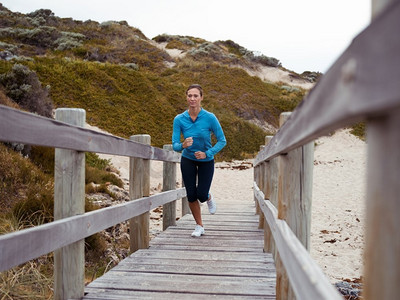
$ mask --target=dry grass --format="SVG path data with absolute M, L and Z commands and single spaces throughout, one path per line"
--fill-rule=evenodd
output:
M 17 299 L 52 299 L 53 293 L 52 259 L 52 254 L 49 254 L 23 264 L 6 271 L 0 273 L 0 300 Z M 0 218 L 0 233 L 3 234 L 20 230 L 28 226 L 24 221 L 13 216 L 7 218 Z

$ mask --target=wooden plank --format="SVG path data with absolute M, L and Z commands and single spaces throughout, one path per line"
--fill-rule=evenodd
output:
M 135 261 L 128 263 L 124 263 L 112 269 L 110 272 L 116 272 L 114 271 L 124 272 L 147 273 L 181 274 L 198 275 L 213 275 L 217 274 L 220 276 L 248 277 L 275 278 L 276 277 L 275 268 L 272 262 L 268 270 L 268 266 L 263 265 L 259 267 L 254 267 L 248 264 L 240 267 L 235 264 L 224 265 L 214 261 L 210 262 L 203 261 L 199 261 L 194 265 L 192 260 L 185 260 L 179 264 L 175 264 L 174 261 L 169 261 L 162 264 L 157 264 L 153 262 L 150 262 L 146 264 L 140 264 Z
M 133 156 L 142 158 L 155 160 L 179 162 L 181 156 L 178 152 L 169 151 L 148 145 L 144 145 L 118 137 L 88 129 L 69 125 L 65 123 L 18 110 L 8 107 L 0 105 L 0 141 L 21 143 L 35 145 L 89 152 L 103 153 L 124 156 Z M 13 127 L 8 125 L 13 123 Z
M 267 259 L 258 261 L 254 260 L 250 261 L 249 260 L 243 261 L 236 260 L 233 265 L 231 261 L 221 260 L 212 260 L 194 259 L 189 257 L 185 258 L 175 259 L 177 258 L 160 258 L 152 256 L 152 257 L 135 256 L 126 258 L 119 264 L 112 269 L 121 270 L 129 269 L 130 265 L 159 265 L 182 266 L 186 266 L 190 264 L 194 266 L 217 266 L 223 268 L 246 268 L 265 269 L 266 271 L 274 269 L 274 263 L 270 254 L 266 254 L 265 257 Z
M 239 240 L 244 242 L 249 241 L 259 241 L 263 239 L 263 232 L 261 231 L 234 232 L 233 230 L 229 231 L 227 230 L 223 231 L 217 230 L 219 229 L 213 230 L 209 230 L 207 229 L 206 233 L 202 239 L 197 240 L 209 240 L 207 239 L 214 240 Z M 156 242 L 159 240 L 168 240 L 179 239 L 192 240 L 191 236 L 192 228 L 173 228 L 164 234 L 157 236 L 160 238 L 153 241 Z
M 400 28 L 400 1 L 395 1 L 361 33 L 356 37 L 347 49 L 324 75 L 292 114 L 290 118 L 274 137 L 272 141 L 258 154 L 254 162 L 255 166 L 263 161 L 288 152 L 317 138 L 345 126 L 351 125 L 367 118 L 380 116 L 400 107 L 400 91 L 399 87 L 400 69 L 400 40 L 398 36 L 398 28 Z
M 114 225 L 127 220 L 133 216 L 136 216 L 153 209 L 167 202 L 176 200 L 187 194 L 183 188 L 176 190 L 165 192 L 133 201 L 101 209 L 80 215 L 63 219 L 32 228 L 27 229 L 0 236 L 0 271 L 3 271 L 25 262 L 53 251 L 59 248 L 75 242 Z M 15 255 L 15 249 L 18 249 L 18 255 Z M 68 231 L 68 235 L 64 234 Z
M 262 277 L 257 279 L 250 277 L 222 276 L 217 276 L 171 274 L 143 273 L 122 272 L 117 271 L 108 273 L 89 284 L 89 288 L 108 288 L 129 290 L 144 291 L 172 292 L 195 293 L 221 295 L 234 295 L 259 296 L 274 293 L 275 286 L 274 282 L 276 278 L 268 278 Z
M 203 235 L 201 239 L 187 238 L 165 239 L 163 237 L 159 237 L 151 244 L 161 244 L 176 245 L 199 246 L 201 249 L 201 246 L 206 246 L 215 247 L 216 250 L 221 249 L 234 249 L 237 247 L 249 247 L 261 249 L 263 248 L 263 242 L 261 238 L 258 240 L 243 241 L 238 239 L 232 239 L 230 240 L 226 239 L 222 239 L 218 240 L 214 238 L 204 238 Z
M 172 292 L 142 291 L 123 290 L 91 288 L 87 287 L 88 294 L 82 299 L 89 300 L 105 300 L 136 299 L 145 300 L 147 299 L 152 300 L 156 299 L 173 300 L 185 300 L 190 299 L 192 300 L 215 299 L 240 300 L 249 299 L 249 296 L 233 295 L 226 295 L 218 294 L 217 296 L 213 294 L 195 293 L 184 293 L 180 292 L 176 293 Z M 261 296 L 251 295 L 251 299 L 257 300 L 261 299 L 268 300 L 275 300 L 275 295 L 263 295 Z
M 140 250 L 131 255 L 130 257 L 145 257 L 152 258 L 175 259 L 182 259 L 205 260 L 217 261 L 219 260 L 230 261 L 257 262 L 268 262 L 269 259 L 267 255 L 260 255 L 260 253 L 248 253 L 244 256 L 242 253 L 230 252 L 223 252 L 225 253 L 217 252 L 192 251 L 184 252 L 179 252 L 171 250 L 159 251 L 150 248 L 146 250 Z
M 181 251 L 188 250 L 193 251 L 191 250 L 198 251 L 211 251 L 226 252 L 230 252 L 232 251 L 232 247 L 216 247 L 212 245 L 186 245 L 164 244 L 151 244 L 150 248 L 154 250 L 172 250 Z M 247 252 L 245 253 L 252 252 L 263 253 L 262 245 L 252 246 L 247 246 L 238 245 L 240 246 L 235 246 L 235 252 Z
M 264 199 L 263 193 L 256 186 L 255 192 L 261 208 L 270 227 L 272 233 L 280 256 L 287 272 L 291 285 L 295 292 L 297 299 L 333 299 L 338 300 L 343 299 L 338 292 L 331 284 L 325 275 L 290 229 L 286 222 L 277 218 L 278 213 L 274 205 L 269 201 Z
M 262 231 L 258 230 L 242 232 L 235 232 L 234 237 L 229 231 L 211 230 L 207 230 L 206 236 L 211 236 L 218 239 L 232 239 L 232 238 L 244 240 L 259 240 L 262 236 Z M 192 231 L 192 228 L 184 228 L 170 227 L 163 233 L 162 237 L 165 238 L 188 237 L 189 237 Z

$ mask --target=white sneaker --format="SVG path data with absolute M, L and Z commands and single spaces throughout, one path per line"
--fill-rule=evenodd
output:
M 200 226 L 201 225 L 196 225 L 195 229 L 192 233 L 191 236 L 194 237 L 199 237 L 204 234 L 205 234 L 205 232 L 204 227 Z
M 217 209 L 216 203 L 213 198 L 212 194 L 210 192 L 210 200 L 207 201 L 207 203 L 210 214 L 214 214 L 216 213 L 216 209 Z

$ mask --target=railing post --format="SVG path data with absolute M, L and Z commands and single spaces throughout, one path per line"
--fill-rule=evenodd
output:
M 176 189 L 176 163 L 172 162 L 163 162 L 163 191 L 166 191 Z M 171 202 L 163 205 L 163 230 L 165 230 L 170 226 L 176 226 L 176 200 Z M 172 145 L 164 145 L 162 149 L 173 151 Z
M 183 216 L 190 213 L 190 208 L 188 202 L 187 197 L 183 197 L 181 200 L 181 204 L 182 216 Z M 186 187 L 185 186 L 182 178 L 182 187 Z
M 305 248 L 309 250 L 310 244 L 311 211 L 312 191 L 313 157 L 314 149 L 313 141 L 312 142 L 293 150 L 285 155 L 280 155 L 279 166 L 278 205 L 278 218 L 286 221 L 288 225 L 299 240 L 303 244 Z M 295 297 L 287 277 L 286 271 L 285 270 L 276 277 L 281 279 L 282 284 L 277 282 L 277 289 L 279 285 L 281 295 L 281 299 L 294 299 Z M 280 127 L 289 118 L 290 113 L 282 113 L 280 117 Z
M 260 170 L 260 164 L 256 165 L 253 170 L 254 181 L 257 185 L 259 188 L 260 186 L 259 176 Z M 258 201 L 255 195 L 254 196 L 255 206 L 256 210 L 255 214 L 258 215 L 261 213 L 261 212 Z
M 59 149 L 55 149 L 54 202 L 54 219 L 59 220 L 68 217 L 83 214 L 85 209 L 85 153 L 73 150 Z M 54 299 L 78 299 L 84 296 L 84 267 L 85 263 L 84 258 L 84 239 L 54 251 Z M 61 108 L 56 110 L 55 119 L 76 126 L 84 127 L 86 114 L 84 109 L 71 109 Z M 55 236 L 54 238 L 62 239 L 62 236 Z
M 150 160 L 134 157 L 130 157 L 129 186 L 130 199 L 132 200 L 144 197 L 148 197 L 150 194 Z M 147 249 L 149 246 L 149 227 L 150 221 L 149 219 L 150 213 L 146 212 L 139 216 L 130 219 L 130 252 L 132 253 L 140 249 Z M 150 145 L 151 141 L 150 135 L 145 134 L 141 135 L 134 135 L 130 137 L 130 140 L 144 144 Z
M 275 245 L 273 237 L 271 231 L 265 218 L 264 219 L 264 251 L 268 253 L 272 253 L 274 258 L 275 258 Z M 266 161 L 264 164 L 264 177 L 263 192 L 265 196 L 265 199 L 270 200 L 271 194 L 271 188 L 272 184 L 271 179 L 271 161 Z M 270 135 L 265 137 L 265 142 L 266 146 L 270 142 L 273 137 L 273 136 Z
M 258 179 L 257 186 L 258 184 L 260 190 L 264 192 L 265 182 L 265 170 L 266 164 L 263 162 L 259 164 L 258 171 Z M 261 211 L 258 201 L 256 201 L 256 213 L 260 214 L 259 215 L 259 224 L 258 228 L 261 229 L 263 229 L 265 224 L 265 219 L 264 215 Z M 261 146 L 260 147 L 260 152 L 265 146 L 263 145 Z
M 367 168 L 366 227 L 365 270 L 364 295 L 365 299 L 398 299 L 400 292 L 400 220 L 399 216 L 400 208 L 400 136 L 399 132 L 400 124 L 400 108 L 387 116 L 368 121 L 367 128 L 368 149 Z

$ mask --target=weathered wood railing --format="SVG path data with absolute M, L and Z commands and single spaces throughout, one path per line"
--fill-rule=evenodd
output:
M 255 182 L 254 189 L 260 215 L 260 226 L 265 228 L 265 248 L 275 254 L 277 271 L 277 299 L 342 299 L 307 252 L 309 245 L 309 218 L 311 211 L 312 152 L 313 140 L 340 128 L 351 125 L 358 121 L 367 121 L 367 134 L 368 156 L 367 160 L 366 239 L 363 295 L 365 299 L 397 299 L 400 294 L 400 197 L 400 44 L 400 1 L 379 1 L 373 1 L 373 8 L 381 9 L 386 7 L 379 15 L 373 10 L 374 21 L 353 42 L 349 47 L 321 79 L 283 125 L 273 138 L 268 136 L 266 144 L 256 157 L 254 165 Z
M 163 229 L 175 223 L 175 201 L 186 196 L 185 188 L 176 189 L 176 164 L 180 159 L 180 154 L 170 151 L 167 144 L 165 150 L 150 146 L 150 136 L 146 135 L 133 136 L 128 140 L 83 128 L 85 121 L 85 111 L 81 109 L 56 109 L 56 120 L 49 119 L 0 105 L 0 141 L 12 142 L 52 147 L 56 148 L 55 159 L 55 178 L 54 209 L 55 221 L 50 223 L 0 236 L 0 271 L 6 270 L 40 256 L 54 251 L 55 299 L 77 299 L 82 297 L 84 292 L 84 238 L 124 221 L 130 220 L 130 252 L 149 247 L 149 211 L 159 206 L 164 205 Z M 130 174 L 129 179 L 130 197 L 132 201 L 86 213 L 84 213 L 85 193 L 84 188 L 85 152 L 95 152 L 130 157 Z M 163 192 L 149 197 L 150 160 L 164 160 Z M 187 201 L 182 201 L 182 213 L 188 213 Z

